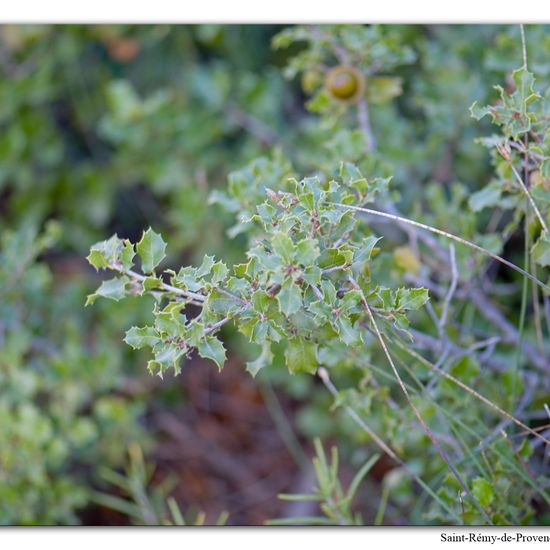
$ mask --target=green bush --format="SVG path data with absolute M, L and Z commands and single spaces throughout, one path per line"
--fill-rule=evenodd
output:
M 525 64 L 513 73 L 509 89 L 498 87 L 500 103 L 486 107 L 471 106 L 472 117 L 480 119 L 489 114 L 503 133 L 479 140 L 493 151 L 496 177 L 486 187 L 472 194 L 462 183 L 452 183 L 448 197 L 438 180 L 448 177 L 437 169 L 422 198 L 411 209 L 419 223 L 398 215 L 386 172 L 393 159 L 375 133 L 376 121 L 370 122 L 369 109 L 383 111 L 403 91 L 401 79 L 391 74 L 396 67 L 415 62 L 415 52 L 401 41 L 396 30 L 373 27 L 294 27 L 280 33 L 273 42 L 278 49 L 299 41 L 308 45 L 289 61 L 288 76 L 304 72 L 303 85 L 312 96 L 307 108 L 320 115 L 320 131 L 337 132 L 339 168 L 331 165 L 319 147 L 314 172 L 302 179 L 285 159 L 261 160 L 230 176 L 227 194 L 216 192 L 213 199 L 237 215 L 238 223 L 229 233 L 250 235 L 246 260 L 231 267 L 207 254 L 199 266 L 157 271 L 165 256 L 166 245 L 160 236 L 149 228 L 136 245 L 115 236 L 92 247 L 88 260 L 95 268 L 115 271 L 115 277 L 104 282 L 87 300 L 87 305 L 102 297 L 118 301 L 129 294 L 154 296 L 154 323 L 127 330 L 125 341 L 134 348 L 151 347 L 150 372 L 162 375 L 168 369 L 180 374 L 182 360 L 194 350 L 223 368 L 227 352 L 217 334 L 231 322 L 258 348 L 256 359 L 246 364 L 252 376 L 273 365 L 274 353 L 282 355 L 290 373 L 317 373 L 336 398 L 336 405 L 348 412 L 371 441 L 392 457 L 427 493 L 431 500 L 421 508 L 424 521 L 500 524 L 533 522 L 533 501 L 549 502 L 547 492 L 525 461 L 532 454 L 532 442 L 548 444 L 547 438 L 514 416 L 520 394 L 532 400 L 533 380 L 548 372 L 541 326 L 540 291 L 550 290 L 537 276 L 536 263 L 546 267 L 546 221 L 550 209 L 545 194 L 547 117 L 543 97 L 533 89 L 534 79 Z M 449 76 L 429 73 L 417 93 L 427 89 L 436 97 L 416 102 L 430 117 L 423 128 L 430 140 L 447 138 L 451 165 L 460 147 L 439 119 L 458 122 L 456 106 L 469 97 L 466 86 L 440 97 L 431 79 Z M 524 276 L 519 330 L 502 314 L 490 289 L 481 289 L 489 258 Z M 405 228 L 409 245 L 396 247 L 393 240 L 382 241 L 369 225 L 374 216 L 388 219 Z M 525 219 L 524 268 L 499 256 L 511 235 L 520 230 Z M 531 282 L 538 346 L 525 342 L 527 365 L 520 358 L 526 330 L 525 313 Z M 469 314 L 469 331 L 459 331 L 463 315 L 451 305 L 458 292 L 465 293 L 464 301 L 478 307 L 478 316 Z M 495 208 L 491 231 L 478 231 L 483 219 L 475 214 L 489 207 Z M 501 428 L 510 425 L 524 429 L 519 450 Z M 506 361 L 493 352 L 496 343 L 517 348 Z M 410 348 L 429 348 L 434 363 Z M 411 278 L 424 281 L 427 288 L 402 285 Z M 383 118 L 380 125 L 391 135 L 396 133 L 394 119 L 389 126 Z M 464 74 L 460 62 L 446 82 Z M 188 305 L 200 308 L 199 316 L 188 317 Z M 432 292 L 431 305 L 426 307 L 433 284 L 444 292 Z M 337 391 L 330 377 L 335 377 L 345 390 Z M 137 252 L 142 274 L 133 269 Z M 415 458 L 414 470 L 401 456 Z M 535 170 L 540 180 L 533 183 L 529 176 Z M 446 111 L 437 103 L 445 101 L 452 105 Z M 383 211 L 364 207 L 375 202 Z M 413 506 L 414 492 L 410 492 L 407 505 Z M 501 373 L 497 383 L 490 371 Z M 435 151 L 425 146 L 424 157 Z
M 300 401 L 295 423 L 301 436 L 333 438 L 344 461 L 359 473 L 351 485 L 339 480 L 337 453 L 330 465 L 317 442 L 317 491 L 289 498 L 319 501 L 320 513 L 297 523 L 548 524 L 545 403 L 548 399 L 548 177 L 547 70 L 550 39 L 546 26 L 519 27 L 331 25 L 278 28 L 259 26 L 126 26 L 2 27 L 0 37 L 4 54 L 0 84 L 2 243 L 0 333 L 0 372 L 6 388 L 0 398 L 6 430 L 0 434 L 1 523 L 73 523 L 93 500 L 125 509 L 132 522 L 178 522 L 178 507 L 170 500 L 171 519 L 166 519 L 165 491 L 152 487 L 151 498 L 143 498 L 149 478 L 130 465 L 127 480 L 112 471 L 123 467 L 130 443 L 156 443 L 140 421 L 152 405 L 148 396 L 125 391 L 128 385 L 145 380 L 144 357 L 152 374 L 186 373 L 196 353 L 222 367 L 230 354 L 257 379 Z M 359 484 L 377 451 L 391 457 L 392 465 L 367 502 Z M 99 470 L 140 505 L 109 495 L 98 498 Z M 110 270 L 115 277 L 101 281 L 81 264 L 85 249 L 96 240 L 87 259 L 94 268 Z M 119 344 L 124 330 L 131 348 L 151 348 L 138 354 Z

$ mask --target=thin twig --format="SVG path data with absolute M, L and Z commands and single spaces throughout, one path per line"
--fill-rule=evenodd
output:
M 523 68 L 527 70 L 527 57 L 526 42 L 523 24 L 520 24 L 520 31 L 522 46 L 523 66 Z
M 540 223 L 545 234 L 548 233 L 548 229 L 544 220 L 538 208 L 524 182 L 509 158 L 508 159 L 508 163 L 517 181 L 522 189 L 535 213 Z
M 344 408 L 349 415 L 376 443 L 382 450 L 402 466 L 406 466 L 403 462 L 391 448 L 364 422 L 355 410 L 348 405 L 345 405 Z M 324 367 L 320 367 L 317 371 L 317 374 L 324 384 L 336 399 L 338 396 L 338 391 L 332 382 L 327 371 Z
M 319 299 L 319 300 L 323 301 L 324 299 L 323 293 L 320 290 L 315 284 L 310 284 L 310 286 L 316 295 Z
M 346 269 L 350 267 L 350 264 L 341 264 L 343 265 L 332 266 L 334 267 L 324 269 L 322 270 L 322 274 L 327 274 L 335 271 L 342 270 Z
M 215 323 L 207 327 L 204 331 L 205 335 L 209 334 L 217 330 L 223 326 L 235 317 L 243 313 L 252 307 L 251 304 L 247 304 L 241 308 L 233 313 L 230 317 L 226 317 Z
M 443 334 L 445 325 L 446 325 L 450 304 L 457 287 L 459 277 L 456 262 L 456 258 L 454 245 L 451 243 L 449 247 L 450 249 L 451 278 L 451 283 L 448 291 L 445 297 L 442 311 L 439 322 L 439 330 L 440 334 Z
M 367 153 L 372 152 L 377 146 L 375 137 L 371 127 L 370 120 L 368 104 L 365 98 L 362 98 L 357 105 L 357 116 L 359 127 L 365 138 L 367 146 Z
M 225 289 L 220 287 L 216 287 L 217 290 L 221 293 L 244 304 L 248 304 L 248 302 L 239 296 Z
M 410 219 L 379 211 L 361 207 L 339 203 L 329 203 L 347 209 L 357 211 L 376 216 L 387 218 L 402 223 L 412 225 L 443 236 L 449 239 L 453 240 L 484 254 L 514 270 L 533 281 L 548 292 L 550 293 L 550 287 L 518 266 L 480 246 L 467 240 L 447 232 Z
M 205 300 L 205 296 L 191 291 L 187 291 L 162 282 L 160 282 L 159 286 L 166 291 L 175 294 L 197 301 L 202 302 Z M 138 281 L 142 282 L 148 278 L 130 269 L 125 269 L 118 265 L 111 262 L 110 265 L 113 270 L 123 273 Z

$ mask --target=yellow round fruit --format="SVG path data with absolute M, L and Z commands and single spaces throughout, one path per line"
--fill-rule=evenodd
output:
M 331 96 L 338 100 L 346 102 L 354 102 L 358 100 L 364 92 L 365 84 L 365 80 L 363 75 L 358 70 L 353 67 L 347 66 L 336 66 L 329 71 L 325 78 L 326 88 Z

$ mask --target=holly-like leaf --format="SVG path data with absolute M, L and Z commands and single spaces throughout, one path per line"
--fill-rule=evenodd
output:
M 396 294 L 395 308 L 401 310 L 416 310 L 423 306 L 429 299 L 429 294 L 427 289 L 423 288 L 415 288 L 411 289 L 399 288 Z
M 205 304 L 206 309 L 218 315 L 227 316 L 242 307 L 242 302 L 228 294 L 219 292 L 218 290 L 213 290 L 210 294 Z
M 163 372 L 170 368 L 174 368 L 174 374 L 178 374 L 182 371 L 179 365 L 180 360 L 185 353 L 187 349 L 172 345 L 162 345 L 155 354 L 155 361 L 149 361 L 148 366 L 151 371 L 154 367 L 158 368 L 158 374 L 162 377 Z
M 340 165 L 340 176 L 345 183 L 353 187 L 358 186 L 365 189 L 368 188 L 367 181 L 356 165 L 348 162 L 342 162 Z
M 280 311 L 286 315 L 289 316 L 298 311 L 302 306 L 302 295 L 299 287 L 288 278 L 283 284 L 280 291 L 277 295 L 277 299 Z
M 320 251 L 318 245 L 318 241 L 315 239 L 305 239 L 297 243 L 296 248 L 297 259 L 300 264 L 306 267 L 310 267 L 314 265 L 315 260 L 319 257 Z
M 211 281 L 213 285 L 217 285 L 225 281 L 228 275 L 229 271 L 225 264 L 221 261 L 215 263 L 212 267 L 211 271 L 212 275 Z
M 354 265 L 360 264 L 369 261 L 375 249 L 376 244 L 381 240 L 381 237 L 376 237 L 372 235 L 363 240 L 361 243 L 361 247 L 354 253 L 353 260 Z
M 339 335 L 341 340 L 347 345 L 355 345 L 361 342 L 360 331 L 355 328 L 352 323 L 348 318 L 344 317 L 340 317 L 333 323 Z
M 181 287 L 186 290 L 196 291 L 202 288 L 203 284 L 197 280 L 197 268 L 191 266 L 181 267 L 177 274 L 172 280 L 172 284 Z
M 117 301 L 125 297 L 126 293 L 126 286 L 129 282 L 129 278 L 124 276 L 125 277 L 118 277 L 102 282 L 102 283 L 95 293 L 88 295 L 85 305 L 86 306 L 93 304 L 97 298 L 102 297 Z
M 317 358 L 317 344 L 302 337 L 296 337 L 289 340 L 285 353 L 285 357 L 287 366 L 292 373 L 298 373 L 302 372 L 307 373 L 315 373 L 318 365 Z
M 90 252 L 87 258 L 88 262 L 97 270 L 101 269 L 105 269 L 109 267 L 113 264 L 119 261 L 119 257 L 123 248 L 123 242 L 117 235 L 113 235 L 110 239 L 95 244 L 91 247 Z M 128 257 L 128 253 L 126 253 L 126 258 Z
M 470 112 L 471 116 L 477 120 L 481 120 L 484 116 L 491 115 L 494 117 L 494 108 L 490 106 L 480 106 L 476 100 L 470 107 Z
M 259 356 L 254 361 L 246 362 L 246 369 L 254 378 L 260 370 L 265 367 L 271 364 L 273 359 L 273 354 L 271 351 L 271 344 L 266 341 L 262 346 L 262 350 Z
M 109 266 L 108 261 L 102 249 L 98 249 L 98 245 L 93 245 L 88 256 L 86 258 L 89 264 L 93 266 L 97 272 L 100 269 L 105 269 Z
M 293 257 L 294 251 L 294 246 L 291 239 L 287 234 L 282 232 L 277 232 L 273 237 L 271 242 L 273 247 L 274 252 L 280 256 L 285 262 L 290 263 Z
M 142 263 L 142 268 L 145 273 L 152 273 L 159 263 L 164 259 L 165 255 L 166 244 L 160 235 L 156 233 L 150 228 L 143 233 L 141 240 L 137 243 L 136 247 Z
M 226 351 L 221 341 L 215 337 L 207 335 L 204 340 L 199 343 L 198 347 L 198 351 L 201 357 L 210 359 L 216 363 L 220 371 L 222 370 L 226 359 Z
M 474 103 L 470 109 L 471 115 L 478 120 L 487 115 L 491 115 L 493 123 L 502 127 L 504 135 L 508 138 L 517 139 L 520 135 L 529 131 L 535 118 L 534 112 L 529 112 L 528 106 L 541 97 L 534 89 L 534 76 L 524 66 L 513 73 L 513 78 L 516 88 L 514 92 L 510 94 L 500 86 L 495 86 L 495 89 L 500 93 L 501 101 L 495 106 L 488 106 L 482 107 Z
M 135 253 L 134 246 L 129 240 L 125 240 L 121 251 L 119 257 L 121 262 L 124 269 L 128 270 L 133 267 L 133 258 L 135 257 Z
M 214 265 L 214 256 L 205 255 L 202 262 L 200 267 L 196 270 L 196 277 L 201 278 L 209 275 Z
M 134 326 L 127 331 L 124 340 L 130 346 L 135 349 L 140 349 L 144 347 L 152 347 L 160 341 L 158 334 L 154 327 L 136 327 Z
M 346 262 L 346 257 L 340 248 L 326 248 L 322 253 L 319 260 L 319 266 L 323 269 L 328 269 L 340 266 L 343 266 Z
M 534 91 L 534 84 L 535 80 L 534 75 L 524 67 L 522 67 L 514 71 L 512 76 L 516 86 L 516 94 L 518 94 L 522 112 L 525 114 L 527 106 L 540 97 L 540 95 Z
M 142 282 L 143 290 L 146 292 L 160 287 L 162 283 L 162 280 L 158 277 L 154 277 L 150 276 L 152 277 L 146 277 Z

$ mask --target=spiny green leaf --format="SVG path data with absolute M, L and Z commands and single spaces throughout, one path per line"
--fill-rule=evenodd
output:
M 260 370 L 265 367 L 271 365 L 273 358 L 273 354 L 271 351 L 271 344 L 267 341 L 262 345 L 262 349 L 260 354 L 254 361 L 246 362 L 246 369 L 254 378 Z
M 148 291 L 160 287 L 162 283 L 162 280 L 158 277 L 146 277 L 142 282 L 143 287 L 144 291 Z
M 335 320 L 333 324 L 343 342 L 348 345 L 355 345 L 361 342 L 360 331 L 355 328 L 352 323 L 348 318 L 344 317 L 340 317 Z
M 359 183 L 367 185 L 366 180 L 356 165 L 348 162 L 341 162 L 340 167 L 340 176 L 345 183 L 351 186 L 356 185 Z
M 252 260 L 247 264 L 246 275 L 252 276 L 255 270 L 255 263 L 260 265 L 263 270 L 276 270 L 284 265 L 281 257 L 276 254 L 268 253 L 263 246 L 255 246 L 246 253 Z M 253 260 L 257 260 L 257 262 L 251 261 Z
M 172 302 L 162 311 L 155 313 L 155 326 L 156 330 L 166 336 L 178 338 L 184 336 L 185 332 L 185 327 L 186 317 L 179 312 L 184 305 L 180 302 Z
M 155 354 L 155 360 L 149 362 L 149 368 L 156 366 L 159 370 L 158 374 L 161 375 L 169 368 L 174 368 L 174 374 L 178 374 L 182 371 L 179 365 L 180 358 L 186 353 L 187 349 L 172 345 L 164 345 L 158 349 Z
M 160 235 L 156 233 L 150 228 L 144 232 L 140 241 L 136 246 L 139 255 L 142 263 L 142 268 L 145 273 L 152 273 L 159 263 L 164 259 L 165 255 L 166 244 Z
M 214 256 L 205 255 L 202 262 L 200 266 L 196 272 L 196 277 L 201 278 L 209 275 L 214 265 Z
M 354 264 L 369 261 L 371 257 L 376 245 L 381 239 L 381 237 L 376 237 L 372 235 L 363 240 L 359 249 L 354 253 L 353 260 Z
M 105 254 L 103 250 L 97 248 L 97 245 L 94 245 L 91 249 L 89 254 L 86 258 L 90 265 L 92 265 L 97 271 L 100 269 L 105 269 L 109 266 L 108 261 Z
M 306 267 L 310 267 L 314 265 L 315 260 L 319 257 L 320 253 L 317 239 L 305 239 L 297 243 L 296 248 L 297 259 L 300 264 Z
M 133 267 L 133 258 L 135 257 L 135 253 L 134 246 L 129 240 L 125 240 L 121 251 L 120 252 L 120 260 L 124 269 L 128 270 Z
M 134 349 L 140 349 L 144 347 L 152 347 L 160 341 L 158 334 L 154 327 L 147 326 L 143 327 L 136 327 L 134 326 L 127 331 L 124 341 Z
M 194 292 L 199 290 L 204 286 L 201 282 L 197 280 L 197 268 L 191 266 L 181 267 L 177 274 L 172 280 L 172 284 L 182 288 L 185 290 L 189 290 Z
M 99 242 L 93 245 L 90 250 L 90 253 L 87 258 L 88 261 L 96 270 L 109 268 L 111 264 L 116 263 L 119 259 L 123 246 L 123 241 L 116 235 L 114 235 L 106 241 Z M 128 257 L 128 251 L 125 256 Z
M 335 267 L 344 265 L 346 262 L 346 258 L 344 254 L 340 248 L 326 248 L 322 253 L 319 260 L 319 267 L 322 269 L 329 269 Z
M 200 322 L 196 318 L 186 325 L 185 330 L 185 341 L 188 343 L 189 347 L 197 347 L 204 335 L 205 327 L 204 323 Z
M 423 288 L 416 288 L 412 289 L 398 288 L 396 295 L 395 308 L 402 310 L 416 310 L 423 306 L 429 299 L 429 294 L 427 289 Z
M 129 278 L 124 276 L 115 278 L 102 282 L 102 283 L 95 293 L 88 295 L 85 305 L 86 306 L 94 303 L 97 298 L 102 297 L 117 301 L 125 297 L 126 293 L 126 286 L 129 282 Z
M 271 241 L 272 243 L 273 249 L 285 262 L 290 263 L 293 257 L 294 251 L 294 246 L 291 239 L 287 234 L 282 232 L 277 232 L 273 237 Z
M 288 278 L 283 284 L 280 291 L 277 295 L 277 299 L 280 311 L 286 315 L 289 316 L 298 311 L 302 306 L 302 296 L 300 288 Z
M 229 271 L 225 264 L 222 262 L 216 262 L 213 266 L 211 271 L 212 273 L 212 277 L 211 281 L 213 285 L 217 285 L 225 281 L 228 275 Z
M 534 85 L 535 79 L 533 74 L 523 67 L 514 71 L 512 76 L 516 85 L 516 92 L 519 96 L 522 107 L 522 111 L 525 112 L 528 105 L 541 96 L 534 91 Z
M 476 119 L 476 120 L 480 120 L 487 115 L 492 115 L 494 118 L 494 108 L 489 106 L 480 106 L 476 100 L 471 106 L 469 110 L 472 117 Z
M 297 373 L 302 372 L 314 374 L 318 366 L 317 359 L 317 344 L 302 337 L 295 337 L 288 341 L 287 349 L 285 351 L 285 357 L 287 366 L 292 373 Z
M 209 295 L 205 305 L 206 309 L 216 314 L 226 316 L 242 307 L 242 302 L 228 294 L 222 293 L 217 290 L 213 290 Z
M 226 359 L 226 351 L 221 341 L 215 337 L 208 335 L 198 346 L 198 351 L 201 357 L 210 359 L 216 363 L 220 371 L 222 370 Z

